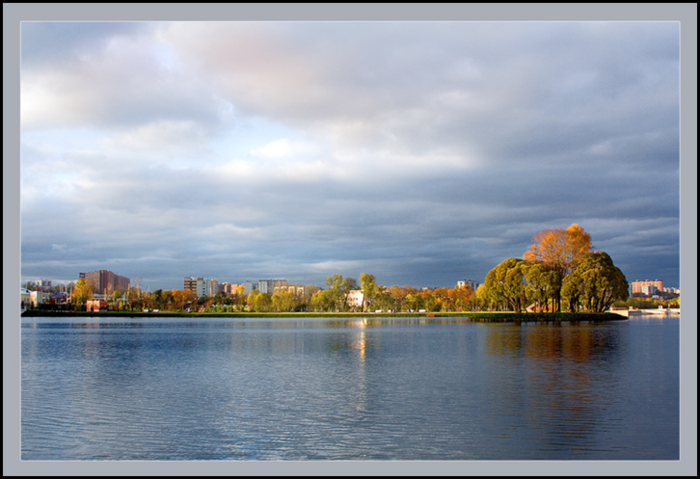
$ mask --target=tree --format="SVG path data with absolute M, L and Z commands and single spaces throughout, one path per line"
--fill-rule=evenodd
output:
M 277 289 L 273 294 L 271 300 L 271 306 L 274 311 L 279 312 L 293 311 L 295 307 L 295 294 L 287 290 L 281 289 Z
M 432 299 L 434 297 L 434 310 L 437 311 L 443 310 L 448 311 L 452 310 L 452 304 L 448 289 L 443 287 L 434 288 L 431 292 Z
M 112 306 L 115 310 L 120 308 L 119 303 L 120 298 L 121 300 L 122 295 L 123 294 L 119 291 L 114 291 L 111 296 Z
M 411 289 L 407 294 L 405 298 L 405 304 L 407 308 L 411 311 L 417 311 L 424 308 L 424 300 L 422 295 L 415 289 Z
M 554 299 L 555 293 L 561 286 L 558 273 L 547 269 L 542 263 L 536 263 L 525 266 L 524 275 L 527 285 L 527 297 L 529 301 L 534 301 L 537 311 L 549 311 L 549 300 Z
M 371 309 L 372 305 L 384 288 L 380 285 L 377 285 L 373 274 L 361 273 L 360 278 L 360 286 L 363 293 L 363 309 Z
M 480 284 L 474 293 L 470 302 L 471 310 L 474 311 L 478 311 L 486 309 L 490 309 L 491 300 L 490 301 L 484 284 Z
M 125 293 L 125 302 L 128 307 L 130 311 L 133 311 L 134 307 L 139 308 L 143 300 L 141 291 L 138 286 L 131 286 Z
M 628 296 L 628 283 L 624 275 L 619 268 L 615 267 L 612 260 L 606 252 L 594 252 L 585 254 L 573 272 L 565 278 L 562 287 L 562 295 L 568 298 L 573 310 L 580 304 L 590 312 L 602 312 L 608 309 L 616 300 L 626 300 Z
M 465 285 L 450 290 L 450 294 L 453 299 L 453 303 L 455 310 L 464 311 L 468 310 L 474 293 L 473 289 L 469 285 Z
M 547 269 L 556 273 L 558 277 L 558 282 L 563 281 L 564 277 L 574 269 L 583 255 L 591 251 L 591 244 L 590 235 L 575 223 L 565 229 L 559 228 L 542 230 L 533 237 L 536 243 L 522 256 L 529 264 L 539 263 L 544 265 Z M 560 288 L 554 288 L 552 292 L 556 310 L 561 311 L 561 295 Z
M 80 278 L 75 284 L 72 291 L 72 301 L 79 306 L 85 304 L 89 300 L 91 300 L 94 296 L 93 289 L 94 291 L 94 285 L 92 281 L 87 280 L 84 278 Z
M 524 255 L 525 262 L 534 263 L 542 263 L 550 269 L 557 271 L 563 277 L 573 269 L 584 254 L 588 253 L 591 249 L 590 235 L 575 223 L 565 229 L 560 228 L 541 230 L 533 238 L 536 242 Z
M 331 293 L 327 293 L 332 296 L 336 311 L 337 310 L 346 310 L 348 298 L 351 291 L 357 289 L 358 285 L 355 279 L 337 274 L 328 277 L 325 283 Z
M 411 291 L 411 288 L 407 286 L 405 287 L 393 286 L 389 288 L 389 293 L 392 299 L 392 308 L 396 311 L 403 311 L 405 308 L 405 304 L 407 296 Z
M 183 310 L 186 304 L 193 302 L 195 300 L 196 296 L 194 292 L 188 289 L 176 289 L 172 291 L 172 301 L 175 308 L 179 310 Z
M 303 293 L 299 299 L 299 303 L 297 307 L 300 310 L 308 310 L 309 307 L 311 307 L 313 295 L 321 289 L 316 285 L 309 284 L 304 286 Z
M 233 303 L 238 309 L 242 310 L 246 301 L 245 294 L 245 287 L 242 285 L 238 285 L 231 293 L 231 298 Z
M 171 290 L 163 290 L 161 294 L 161 301 L 159 305 L 160 308 L 165 310 L 167 309 L 171 309 L 174 302 L 173 293 Z
M 323 311 L 321 312 L 330 311 L 334 307 L 335 303 L 335 299 L 332 292 L 328 290 L 318 289 L 312 296 L 310 302 L 312 308 L 317 311 Z
M 514 311 L 519 312 L 523 309 L 526 297 L 524 274 L 526 264 L 523 260 L 516 258 L 508 258 L 491 270 L 486 276 L 484 286 L 484 292 L 491 301 L 496 303 L 502 300 L 506 301 Z
M 261 312 L 269 310 L 272 304 L 272 299 L 270 293 L 262 292 L 258 290 L 252 290 L 249 294 L 247 300 L 247 305 L 253 310 L 257 312 Z

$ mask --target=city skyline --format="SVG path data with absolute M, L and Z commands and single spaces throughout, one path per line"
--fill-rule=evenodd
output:
M 314 284 L 302 281 L 295 283 L 289 283 L 285 278 L 269 279 L 258 278 L 256 281 L 249 277 L 244 280 L 240 278 L 233 279 L 229 278 L 214 278 L 206 276 L 198 276 L 183 276 L 184 279 L 182 288 L 152 288 L 151 285 L 141 285 L 140 277 L 135 278 L 136 282 L 135 286 L 145 291 L 150 291 L 158 289 L 196 289 L 197 281 L 212 282 L 220 286 L 224 285 L 229 286 L 233 285 L 238 286 L 249 283 L 257 290 L 261 282 L 266 283 L 274 283 L 279 282 L 287 284 L 291 286 L 305 286 L 312 285 L 324 289 L 325 284 Z M 639 293 L 642 286 L 650 285 L 654 286 L 660 290 L 679 290 L 680 288 L 676 286 L 663 285 L 663 280 L 657 279 L 652 280 L 648 279 L 633 279 L 627 278 L 630 292 Z M 37 280 L 22 281 L 22 286 L 32 283 L 34 286 L 51 288 L 53 286 L 59 286 L 64 287 L 71 284 L 74 284 L 77 280 L 67 282 L 63 281 L 57 282 L 53 285 L 53 280 L 43 277 Z M 464 285 L 469 285 L 474 291 L 479 285 L 484 283 L 485 280 L 463 279 L 455 281 L 453 286 L 460 287 Z M 418 288 L 431 288 L 431 286 L 421 285 L 407 285 Z M 100 270 L 102 272 L 118 276 L 115 272 Z M 397 286 L 403 286 L 400 284 L 385 284 L 386 287 Z M 85 273 L 80 273 L 80 278 L 84 277 Z M 132 278 L 123 278 L 129 282 Z M 446 286 L 433 286 L 433 288 L 442 287 Z M 263 292 L 268 292 L 267 286 Z
M 522 257 L 538 231 L 577 223 L 591 235 L 594 248 L 607 252 L 629 280 L 652 277 L 679 287 L 679 25 L 675 22 L 180 22 L 61 23 L 28 22 L 21 26 L 21 162 L 22 282 L 44 277 L 59 281 L 74 280 L 79 270 L 108 269 L 161 289 L 176 289 L 189 272 L 214 278 L 286 277 L 293 282 L 321 285 L 333 273 L 357 278 L 361 272 L 373 273 L 380 284 L 440 287 L 471 277 L 481 283 L 489 270 L 508 257 Z

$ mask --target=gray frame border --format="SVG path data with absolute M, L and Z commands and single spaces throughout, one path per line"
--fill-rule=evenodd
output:
M 579 4 L 369 4 L 274 4 L 136 4 L 3 4 L 3 13 L 3 299 L 3 476 L 36 475 L 41 476 L 126 475 L 381 475 L 624 475 L 697 476 L 697 100 L 697 3 Z M 114 462 L 24 462 L 20 461 L 20 400 L 20 321 L 16 290 L 20 283 L 19 146 L 19 23 L 28 20 L 105 21 L 221 20 L 340 21 L 433 21 L 446 20 L 469 21 L 566 21 L 606 20 L 629 21 L 676 21 L 681 23 L 681 252 L 680 279 L 683 292 L 683 321 L 681 325 L 681 461 L 618 461 L 600 462 L 560 461 L 340 462 Z

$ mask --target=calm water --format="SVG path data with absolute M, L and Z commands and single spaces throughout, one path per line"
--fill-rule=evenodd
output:
M 594 460 L 679 459 L 679 318 L 647 318 L 607 323 L 521 324 L 488 324 L 439 319 L 278 319 L 274 320 L 210 319 L 156 319 L 22 318 L 21 452 L 23 460 L 511 460 L 521 459 Z

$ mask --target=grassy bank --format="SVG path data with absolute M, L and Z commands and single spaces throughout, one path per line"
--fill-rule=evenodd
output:
M 120 317 L 145 318 L 172 317 L 195 318 L 296 318 L 308 317 L 331 318 L 362 317 L 366 318 L 397 317 L 410 317 L 421 318 L 432 317 L 447 318 L 451 317 L 462 318 L 476 322 L 524 322 L 599 321 L 626 320 L 625 316 L 612 313 L 525 313 L 503 312 L 447 312 L 425 313 L 323 313 L 311 312 L 289 313 L 257 313 L 253 312 L 223 313 L 151 312 L 110 311 L 96 312 L 59 312 L 40 310 L 33 310 L 24 312 L 21 317 L 46 317 L 50 316 L 63 317 L 97 317 L 101 318 Z

